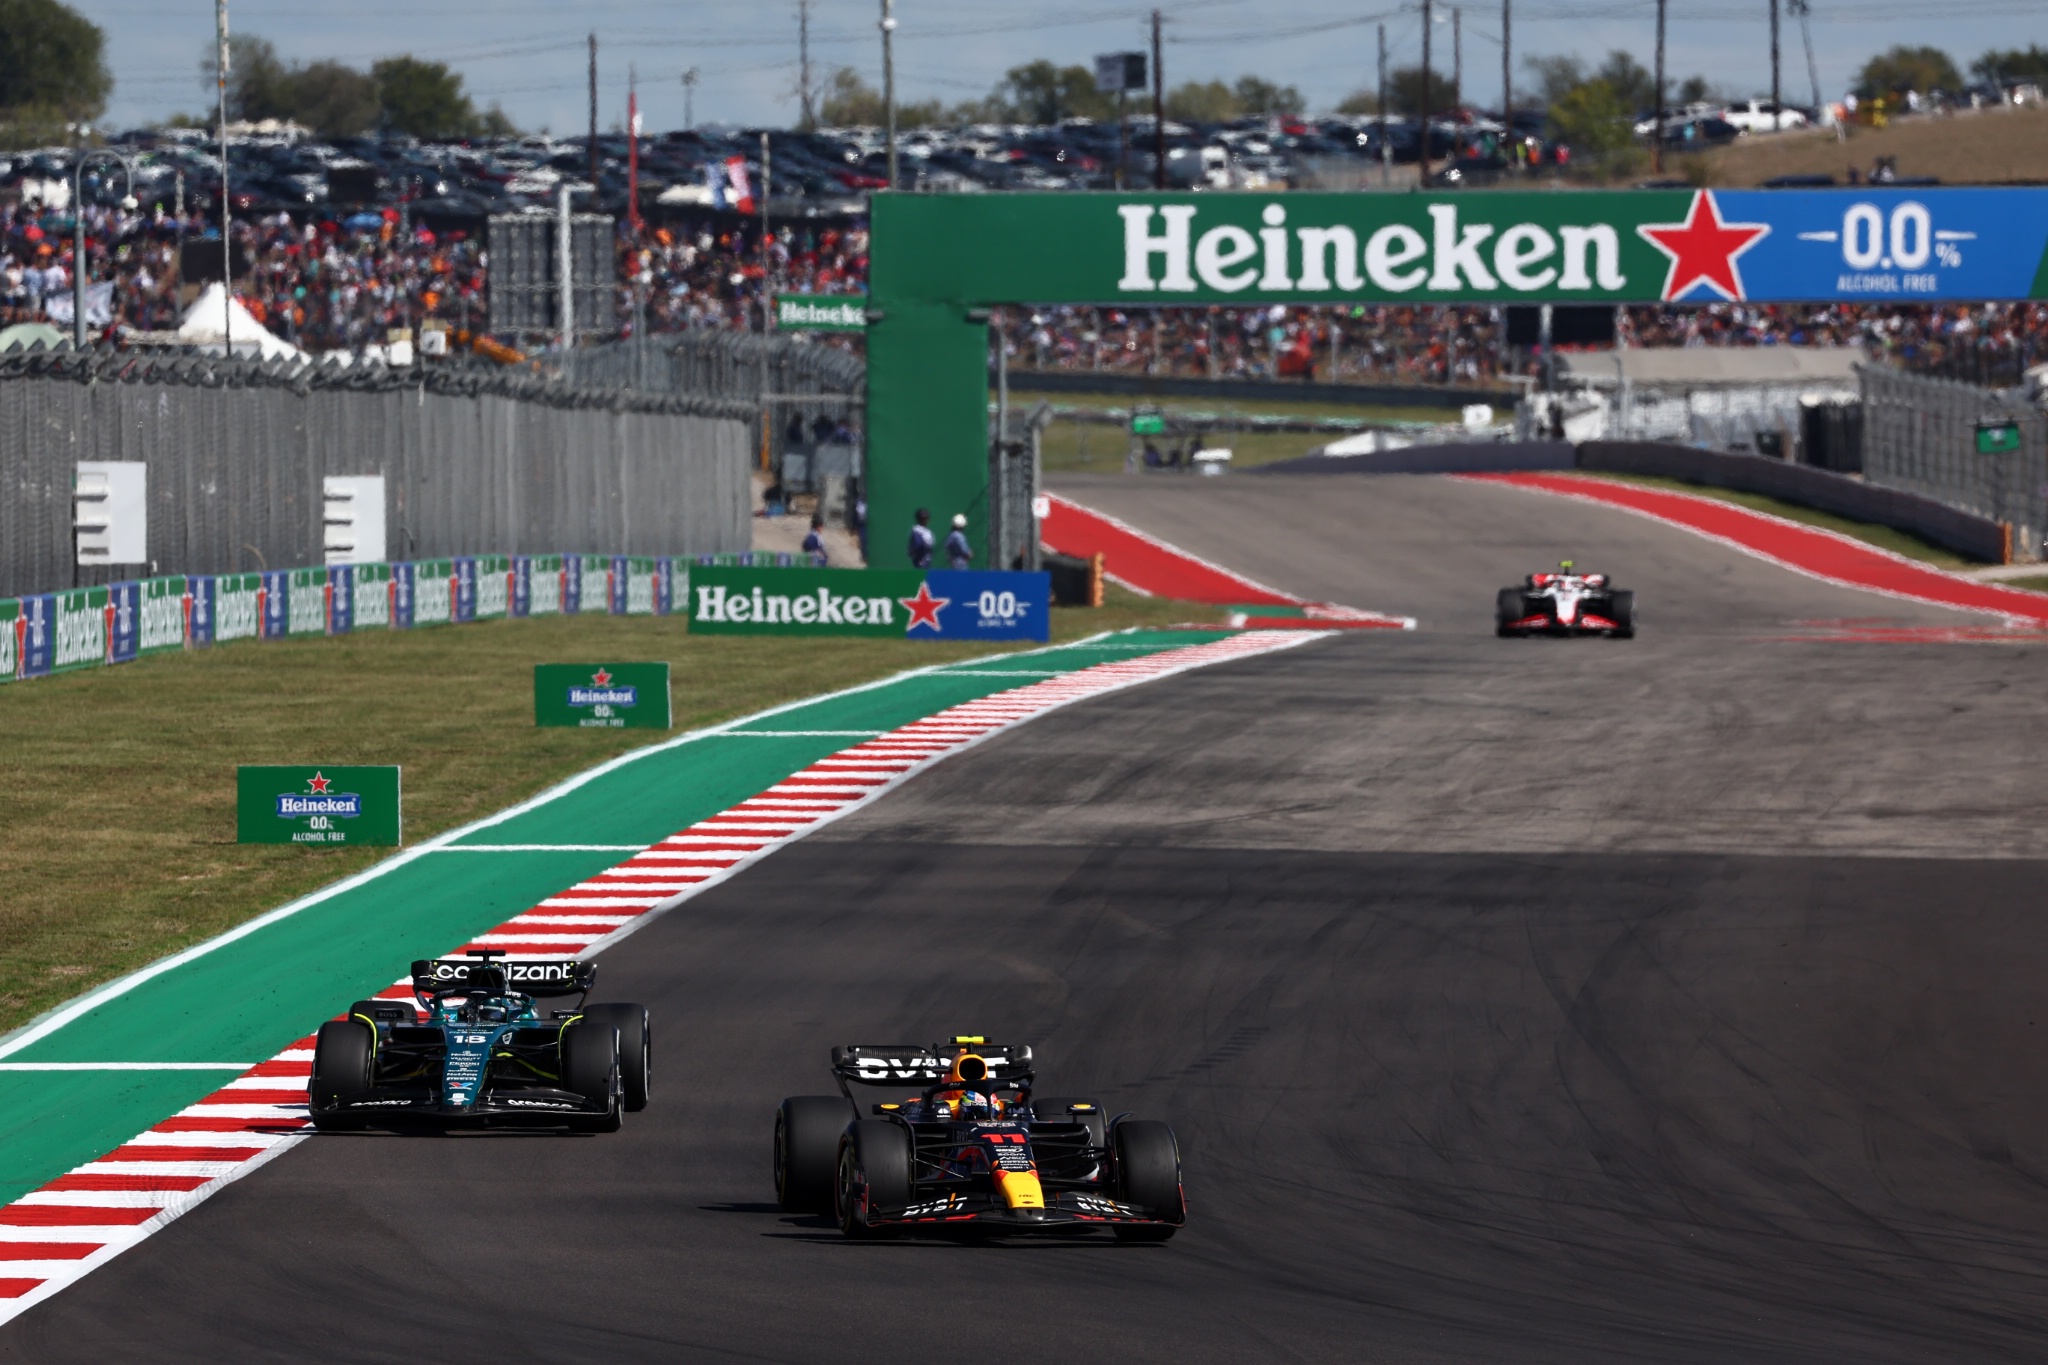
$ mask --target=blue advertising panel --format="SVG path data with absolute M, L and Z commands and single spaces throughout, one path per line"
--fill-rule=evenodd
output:
M 657 615 L 669 615 L 673 612 L 674 560 L 670 557 L 658 557 L 656 561 L 655 596 L 655 610 Z
M 474 556 L 457 557 L 452 561 L 454 582 L 453 619 L 460 624 L 475 621 L 477 598 L 477 562 Z
M 413 623 L 413 612 L 415 593 L 415 565 L 411 562 L 399 562 L 391 564 L 391 614 L 390 627 L 396 629 L 410 628 Z
M 25 678 L 47 675 L 53 670 L 55 650 L 55 594 L 39 594 L 21 598 L 17 629 L 20 634 L 18 652 L 20 676 Z
M 109 584 L 109 616 L 108 663 L 120 663 L 132 661 L 139 655 L 142 587 L 138 581 Z
M 515 618 L 524 618 L 529 616 L 532 597 L 532 556 L 516 555 L 511 558 L 511 576 L 509 614 Z
M 607 571 L 607 613 L 614 615 L 626 615 L 628 611 L 629 566 L 626 556 L 612 556 Z
M 260 637 L 267 640 L 287 638 L 289 623 L 289 571 L 263 571 L 261 579 Z
M 563 559 L 563 580 L 561 610 L 562 614 L 575 614 L 581 611 L 583 592 L 583 568 L 584 556 L 577 554 L 564 554 Z
M 351 565 L 329 565 L 327 569 L 327 633 L 332 634 L 348 633 L 352 629 L 354 605 L 354 571 Z
M 926 574 L 927 594 L 939 600 L 935 626 L 914 618 L 908 637 L 989 640 L 1049 640 L 1050 574 L 977 570 L 933 570 Z
M 190 607 L 188 622 L 187 643 L 193 647 L 209 647 L 214 641 L 215 600 L 216 584 L 212 575 L 187 575 L 187 591 Z

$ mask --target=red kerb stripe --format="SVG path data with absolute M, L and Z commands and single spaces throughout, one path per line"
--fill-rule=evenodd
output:
M 0 1225 L 30 1227 L 79 1226 L 134 1226 L 146 1222 L 162 1211 L 155 1207 L 101 1207 L 72 1205 L 16 1204 L 0 1207 Z

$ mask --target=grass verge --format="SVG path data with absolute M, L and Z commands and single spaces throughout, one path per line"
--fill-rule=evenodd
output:
M 680 618 L 560 617 L 225 646 L 0 687 L 0 830 L 0 886 L 0 1032 L 84 991 L 376 862 L 384 851 L 240 845 L 234 842 L 234 774 L 238 763 L 403 764 L 409 844 L 511 805 L 612 756 L 659 739 L 647 733 L 534 728 L 530 666 L 558 660 L 647 658 L 671 660 L 676 732 L 926 665 L 1031 646 L 759 637 L 690 637 Z M 1053 640 L 1072 640 L 1104 629 L 1222 620 L 1219 608 L 1138 596 L 1112 586 L 1104 609 L 1054 609 Z
M 1825 530 L 1837 532 L 1870 545 L 1937 568 L 1955 570 L 1978 567 L 1980 563 L 1903 531 L 1870 523 L 1861 522 L 1762 495 L 1662 477 L 1580 469 L 1582 475 L 1708 497 Z

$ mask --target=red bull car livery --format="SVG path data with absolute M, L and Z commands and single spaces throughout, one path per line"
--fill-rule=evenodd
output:
M 985 1235 L 1110 1232 L 1122 1241 L 1164 1242 L 1186 1221 L 1177 1143 L 1167 1124 L 1110 1113 L 1094 1100 L 1035 1096 L 1032 1050 L 963 1036 L 938 1045 L 856 1045 L 834 1048 L 830 1064 L 841 1094 L 786 1098 L 777 1112 L 774 1141 L 774 1172 L 778 1199 L 785 1210 L 830 1216 L 852 1238 L 900 1232 L 968 1231 Z M 862 1117 L 852 1086 L 896 1090 L 899 1097 L 872 1103 Z

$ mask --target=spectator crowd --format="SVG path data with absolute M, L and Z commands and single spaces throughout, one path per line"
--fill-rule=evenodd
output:
M 1362 305 L 1150 309 L 1063 307 L 1001 309 L 997 319 L 1010 364 L 1028 368 L 1357 382 L 1482 384 L 1535 368 L 1527 351 L 1508 347 L 1499 310 L 1485 306 Z M 476 230 L 410 222 L 398 208 L 334 218 L 276 213 L 235 222 L 236 296 L 266 328 L 314 354 L 383 344 L 392 328 L 417 328 L 430 318 L 467 330 L 486 326 L 488 251 Z M 619 332 L 760 327 L 764 293 L 849 293 L 865 289 L 868 243 L 862 220 L 775 228 L 763 253 L 757 224 L 714 214 L 618 228 Z M 1847 345 L 1910 368 L 2013 383 L 2022 368 L 2048 358 L 2048 304 L 1764 305 L 1733 303 L 1691 307 L 1630 306 L 1621 315 L 1622 340 L 1633 346 Z M 169 332 L 181 318 L 178 254 L 181 243 L 217 239 L 217 226 L 201 217 L 88 206 L 90 280 L 114 279 L 111 330 L 116 337 Z M 0 207 L 0 325 L 57 316 L 68 323 L 73 248 L 70 214 L 18 203 Z

